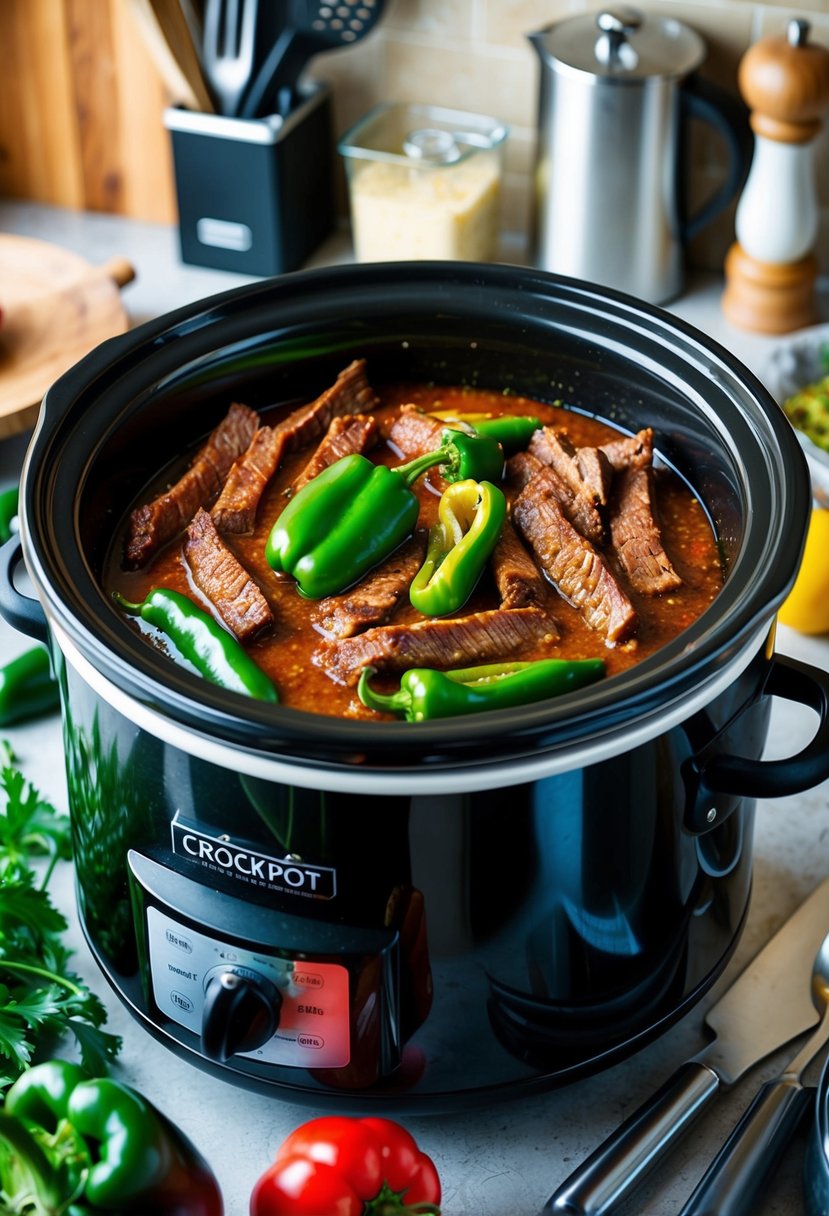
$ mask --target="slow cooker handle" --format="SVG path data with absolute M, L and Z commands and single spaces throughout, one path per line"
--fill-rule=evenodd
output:
M 16 570 L 23 561 L 21 537 L 14 534 L 0 549 L 0 613 L 10 626 L 48 646 L 49 632 L 46 617 L 41 605 L 37 599 L 22 594 L 15 585 L 14 578 Z
M 686 806 L 685 827 L 692 833 L 701 834 L 719 825 L 738 804 L 741 798 L 773 798 L 799 793 L 814 787 L 829 777 L 829 673 L 790 657 L 774 654 L 762 695 L 779 697 L 802 704 L 816 711 L 819 718 L 817 731 L 806 747 L 791 757 L 770 761 L 756 760 L 729 754 L 715 754 L 708 759 L 691 758 L 685 770 L 688 799 Z M 716 803 L 716 795 L 729 795 L 733 798 L 723 807 Z

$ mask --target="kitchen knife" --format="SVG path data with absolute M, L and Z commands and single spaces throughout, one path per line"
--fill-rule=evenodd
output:
M 818 1017 L 810 982 L 815 957 L 829 926 L 829 878 L 816 888 L 706 1014 L 705 1022 L 715 1037 L 701 1052 L 681 1066 L 665 1085 L 620 1126 L 564 1182 L 549 1199 L 542 1212 L 582 1216 L 608 1216 L 675 1145 L 721 1089 L 729 1087 L 765 1057 L 817 1023 Z

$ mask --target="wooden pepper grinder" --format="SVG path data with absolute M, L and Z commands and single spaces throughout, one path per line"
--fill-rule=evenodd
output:
M 809 22 L 798 19 L 789 21 L 786 34 L 763 38 L 746 52 L 739 65 L 738 82 L 741 94 L 750 107 L 755 146 L 750 172 L 736 212 L 736 242 L 725 257 L 725 289 L 721 304 L 727 318 L 741 328 L 768 333 L 785 333 L 817 321 L 814 288 L 818 268 L 814 251 L 819 223 L 813 164 L 813 143 L 821 127 L 821 116 L 829 107 L 829 50 L 808 41 Z

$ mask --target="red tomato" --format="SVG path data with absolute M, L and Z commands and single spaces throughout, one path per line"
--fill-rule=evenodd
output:
M 301 1157 L 287 1157 L 275 1162 L 259 1179 L 255 1185 L 250 1200 L 250 1216 L 363 1216 L 364 1202 L 348 1184 L 339 1171 L 331 1166 Z
M 382 1212 L 399 1212 L 403 1216 L 415 1205 L 423 1205 L 419 1211 L 439 1215 L 440 1183 L 433 1161 L 421 1151 L 408 1131 L 391 1120 L 373 1117 L 361 1119 L 343 1116 L 326 1116 L 307 1121 L 288 1136 L 279 1149 L 274 1163 L 255 1185 L 251 1198 L 250 1216 L 363 1216 L 375 1210 L 374 1199 Z

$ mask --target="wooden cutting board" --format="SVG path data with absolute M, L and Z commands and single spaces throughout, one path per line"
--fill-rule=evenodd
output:
M 135 278 L 133 267 L 124 259 L 117 258 L 97 267 L 78 255 L 47 242 L 0 233 L 0 439 L 35 426 L 41 399 L 51 383 L 103 340 L 127 330 L 128 320 L 118 289 Z

